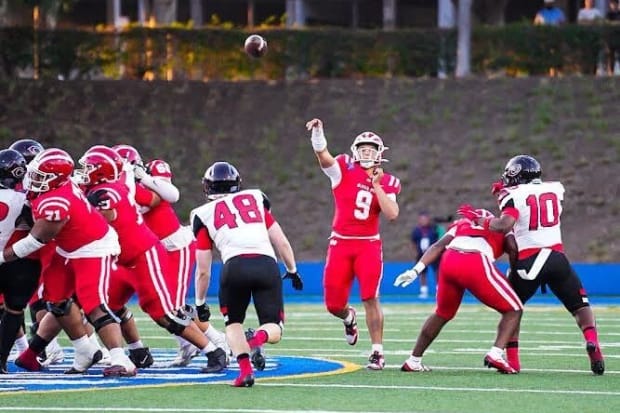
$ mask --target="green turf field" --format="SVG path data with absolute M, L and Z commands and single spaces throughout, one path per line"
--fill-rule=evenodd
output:
M 620 349 L 620 309 L 613 307 L 595 307 L 607 370 L 604 376 L 592 376 L 582 338 L 571 316 L 561 307 L 533 306 L 527 307 L 522 324 L 521 354 L 522 374 L 506 376 L 482 367 L 482 360 L 494 337 L 498 314 L 477 305 L 464 305 L 458 315 L 445 329 L 424 357 L 424 362 L 434 370 L 429 373 L 404 373 L 398 370 L 410 351 L 421 324 L 432 309 L 430 305 L 385 304 L 385 350 L 387 368 L 382 372 L 367 371 L 363 368 L 349 373 L 317 377 L 258 380 L 254 388 L 232 388 L 225 384 L 217 384 L 42 393 L 0 394 L 0 411 L 57 412 L 285 412 L 465 412 L 477 413 L 490 412 L 563 412 L 620 412 Z M 364 366 L 371 346 L 362 327 L 358 346 L 350 347 L 344 342 L 342 324 L 327 314 L 319 304 L 289 304 L 287 308 L 287 321 L 284 339 L 279 345 L 267 347 L 267 354 L 314 356 L 345 361 Z M 173 339 L 136 310 L 144 343 L 155 348 L 176 346 Z M 363 313 L 359 307 L 358 322 L 363 328 Z M 252 327 L 256 320 L 252 315 L 246 324 Z

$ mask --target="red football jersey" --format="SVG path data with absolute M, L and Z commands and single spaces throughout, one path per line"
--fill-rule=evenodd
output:
M 171 204 L 163 200 L 157 206 L 150 208 L 142 214 L 148 227 L 157 235 L 159 239 L 164 239 L 178 230 L 182 226 L 175 211 Z M 137 183 L 136 188 L 135 199 L 138 205 L 146 206 L 150 205 L 154 196 L 152 192 L 141 184 Z
M 345 237 L 368 237 L 379 236 L 379 218 L 381 210 L 372 185 L 372 179 L 358 163 L 353 162 L 352 158 L 347 155 L 337 155 L 336 160 L 341 172 L 341 180 L 332 188 L 335 206 L 335 211 L 332 226 L 334 232 Z M 396 195 L 400 193 L 401 187 L 399 179 L 385 172 L 381 180 L 381 185 L 386 193 Z
M 447 233 L 454 236 L 455 238 L 462 237 L 470 237 L 477 241 L 478 240 L 483 239 L 492 251 L 493 257 L 488 257 L 496 259 L 504 254 L 504 239 L 506 235 L 500 232 L 486 230 L 481 226 L 476 225 L 467 219 L 460 219 L 452 224 L 448 230 Z M 476 248 L 477 243 L 471 243 L 472 249 L 480 250 L 480 248 Z M 448 247 L 457 244 L 458 241 L 453 240 Z M 458 243 L 458 246 L 466 246 L 469 244 L 463 243 Z M 484 253 L 486 251 L 480 251 Z
M 78 186 L 71 181 L 53 190 L 43 193 L 31 201 L 32 212 L 35 220 L 42 219 L 51 222 L 57 222 L 68 218 L 67 222 L 55 238 L 57 246 L 67 252 L 72 252 L 94 241 L 102 239 L 108 231 L 109 226 L 105 219 L 88 201 Z
M 121 251 L 119 258 L 119 263 L 125 265 L 129 264 L 138 256 L 159 242 L 158 238 L 149 228 L 138 210 L 138 206 L 129 192 L 129 188 L 123 183 L 118 181 L 111 183 L 102 183 L 89 188 L 88 194 L 102 190 L 106 192 L 104 200 L 98 207 L 101 210 L 116 210 L 116 218 L 109 224 L 115 229 L 118 234 Z

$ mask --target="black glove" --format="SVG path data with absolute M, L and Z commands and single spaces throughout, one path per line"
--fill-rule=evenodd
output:
M 199 321 L 204 322 L 210 321 L 209 320 L 211 315 L 209 306 L 205 303 L 206 304 L 197 305 L 196 308 L 197 314 Z
M 103 189 L 99 189 L 94 191 L 89 192 L 87 196 L 89 203 L 97 208 L 108 209 L 110 200 L 109 195 L 107 191 Z
M 287 279 L 291 279 L 293 288 L 296 290 L 303 290 L 303 282 L 301 277 L 299 273 L 298 272 L 292 273 L 287 271 L 285 275 L 281 276 L 283 280 Z

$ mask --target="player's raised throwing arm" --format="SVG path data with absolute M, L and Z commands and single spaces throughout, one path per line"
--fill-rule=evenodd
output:
M 328 168 L 334 165 L 336 162 L 335 158 L 330 154 L 327 148 L 327 142 L 324 133 L 322 120 L 315 118 L 306 123 L 306 127 L 311 133 L 311 143 L 320 165 L 324 169 Z

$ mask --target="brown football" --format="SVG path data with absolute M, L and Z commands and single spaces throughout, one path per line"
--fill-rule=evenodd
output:
M 254 58 L 258 58 L 264 56 L 267 51 L 267 43 L 265 39 L 261 36 L 256 34 L 251 34 L 245 41 L 244 48 L 246 53 L 250 56 Z

